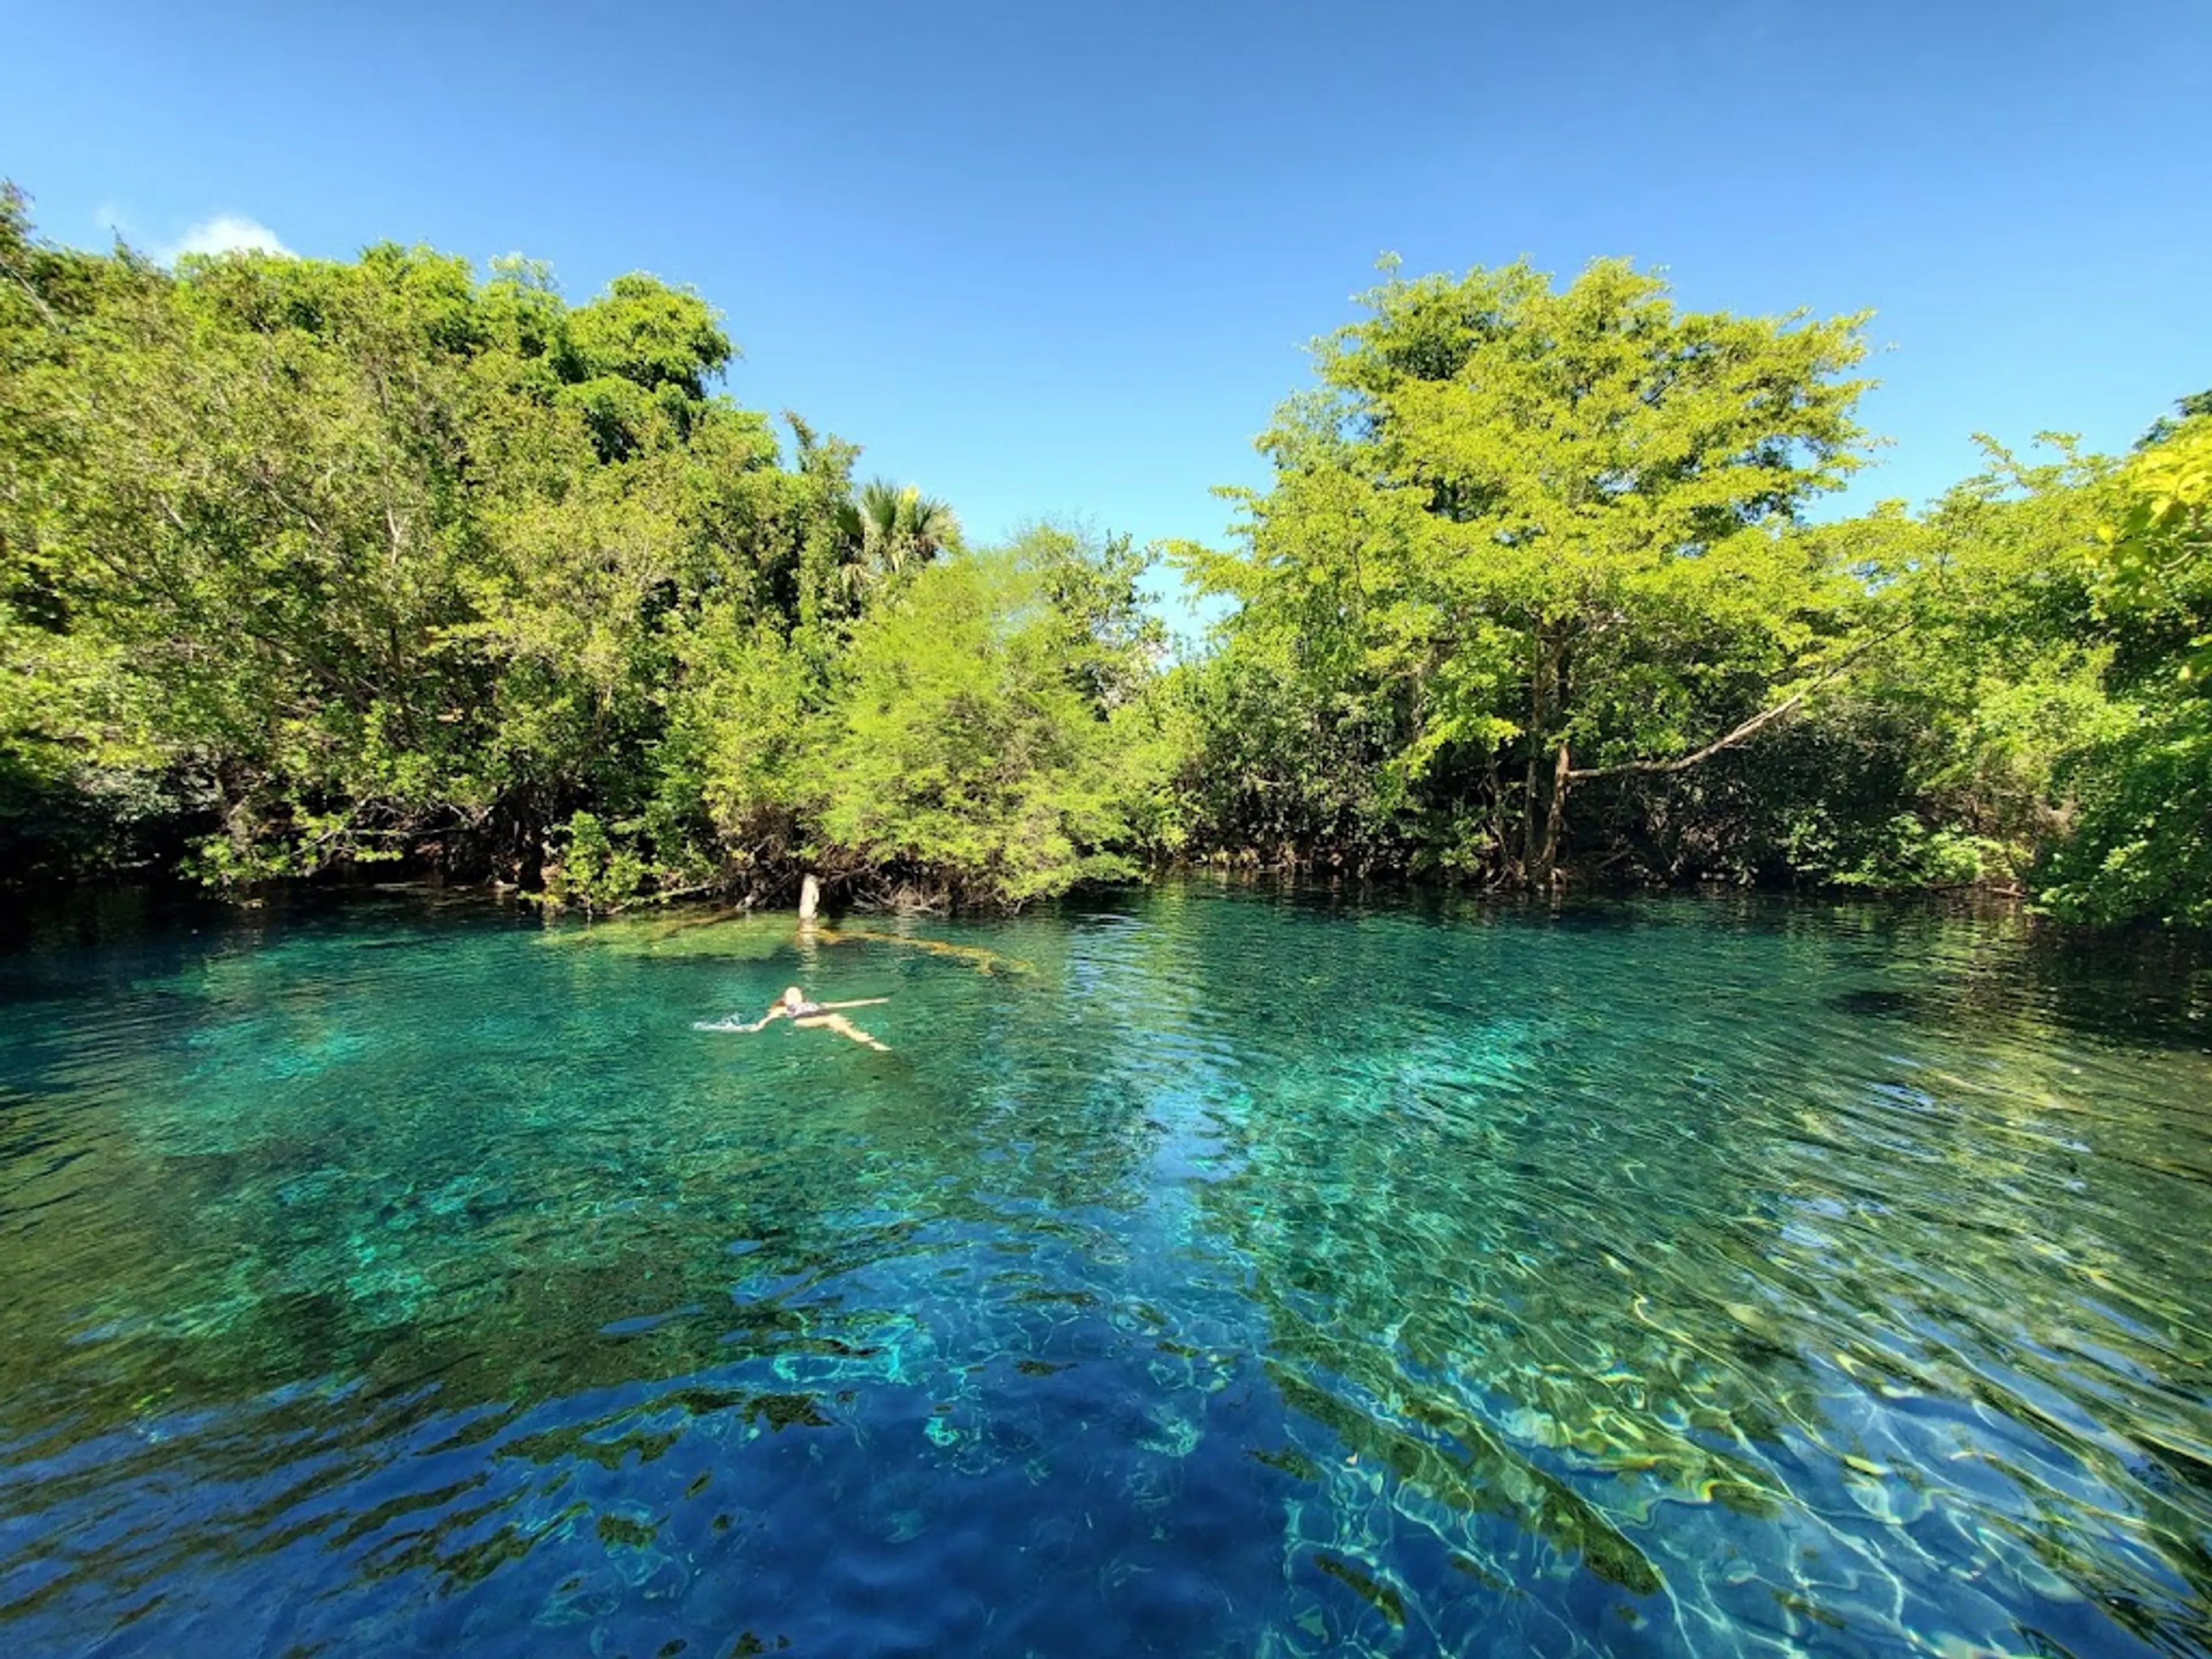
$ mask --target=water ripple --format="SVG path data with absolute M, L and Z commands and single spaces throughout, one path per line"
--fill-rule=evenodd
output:
M 780 922 L 688 918 L 561 931 L 388 899 L 333 914 L 48 930 L 0 961 L 0 1311 L 21 1340 L 0 1347 L 0 1624 L 19 1650 L 188 1656 L 356 1652 L 1450 1654 L 2185 1654 L 2212 1652 L 2212 1087 L 2201 968 L 2163 946 L 2076 955 L 2017 921 L 1756 903 L 1651 904 L 1570 913 L 1263 898 L 1188 887 L 1023 921 L 793 936 Z M 836 998 L 884 995 L 881 1056 L 817 1034 L 694 1032 L 797 979 Z

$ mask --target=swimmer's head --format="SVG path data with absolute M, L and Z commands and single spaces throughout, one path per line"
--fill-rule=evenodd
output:
M 787 988 L 782 994 L 780 1000 L 786 1007 L 796 1007 L 803 1004 L 805 1000 L 805 994 L 800 988 L 793 986 Z

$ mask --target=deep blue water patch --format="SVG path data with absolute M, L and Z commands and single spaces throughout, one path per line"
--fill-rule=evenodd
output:
M 55 913 L 0 955 L 0 1645 L 41 1655 L 2166 1655 L 2212 1653 L 2212 1081 L 2202 966 L 2168 946 L 2076 948 L 2021 924 L 1893 910 L 1676 901 L 1568 913 L 1279 901 L 1188 885 L 998 924 L 854 925 L 801 939 L 786 921 L 687 915 L 586 928 L 397 895 L 313 912 Z M 889 1054 L 818 1031 L 698 1032 L 692 1022 L 756 1012 L 791 981 L 824 999 L 889 998 L 856 1014 Z

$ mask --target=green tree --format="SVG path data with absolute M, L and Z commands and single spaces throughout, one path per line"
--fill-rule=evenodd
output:
M 206 804 L 205 871 L 244 879 L 398 855 L 532 878 L 549 827 L 588 805 L 624 822 L 650 799 L 660 686 L 691 614 L 738 594 L 750 610 L 773 606 L 795 562 L 804 503 L 763 422 L 708 392 L 732 350 L 711 311 L 694 295 L 632 276 L 587 306 L 568 307 L 542 268 L 509 261 L 481 283 L 461 260 L 383 245 L 350 264 L 249 256 L 185 259 L 173 276 L 130 256 L 72 256 L 35 244 L 16 197 L 0 227 L 0 352 L 10 421 L 1 447 L 13 736 L 21 820 L 66 821 L 72 780 L 115 775 L 159 781 L 173 806 Z M 107 789 L 105 799 L 134 805 L 147 792 Z
M 849 592 L 857 594 L 872 586 L 894 581 L 960 544 L 960 527 L 949 504 L 922 495 L 915 486 L 897 486 L 884 478 L 868 481 L 848 505 L 845 521 L 849 544 L 847 558 L 840 574 Z
M 851 682 L 837 731 L 818 753 L 819 833 L 830 859 L 857 862 L 930 893 L 1008 905 L 1063 890 L 1076 881 L 1133 875 L 1146 802 L 1164 790 L 1172 758 L 1142 703 L 1103 709 L 1085 691 L 1088 655 L 1070 653 L 1068 618 L 1053 605 L 1045 572 L 1017 551 L 949 561 L 922 571 L 899 601 L 873 616 L 854 637 Z
M 1367 840 L 1357 854 L 1410 848 L 1415 859 L 1545 887 L 1556 878 L 1571 786 L 1697 763 L 1790 710 L 1855 649 L 1857 589 L 1817 541 L 1793 534 L 1803 503 L 1845 480 L 1864 441 L 1850 412 L 1866 382 L 1844 377 L 1863 355 L 1858 318 L 1751 317 L 1677 311 L 1660 280 L 1619 261 L 1598 261 L 1564 289 L 1522 264 L 1455 277 L 1391 278 L 1364 297 L 1370 315 L 1316 344 L 1320 388 L 1286 404 L 1261 444 L 1275 465 L 1272 488 L 1246 495 L 1242 555 L 1184 554 L 1197 585 L 1239 603 L 1224 641 L 1230 668 L 1301 683 L 1287 697 L 1324 728 L 1320 748 L 1374 781 L 1320 817 Z M 1304 787 L 1296 773 L 1263 780 L 1276 788 Z
M 1989 442 L 1989 466 L 1916 517 L 1897 502 L 1814 532 L 1865 582 L 1869 648 L 1844 678 L 1789 725 L 1705 769 L 1704 794 L 1687 784 L 1671 812 L 1717 850 L 1704 872 L 1883 888 L 2017 884 L 2064 822 L 2057 774 L 2073 744 L 2113 716 L 2103 685 L 2109 650 L 2093 628 L 2083 551 L 2092 544 L 2107 465 L 2061 443 L 2056 459 L 2027 462 Z
M 2111 684 L 2130 718 L 2088 736 L 2065 769 L 2075 809 L 2069 834 L 2053 849 L 2045 877 L 2044 901 L 2062 915 L 2094 921 L 2152 920 L 2212 927 L 2212 412 L 2185 399 L 2182 418 L 2130 459 L 2117 478 L 2118 498 L 2088 562 L 2097 609 L 2112 643 Z

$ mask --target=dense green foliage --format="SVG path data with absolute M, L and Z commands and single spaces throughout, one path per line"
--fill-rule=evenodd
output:
M 2035 891 L 2051 908 L 2083 920 L 2212 920 L 2212 833 L 2202 679 L 2212 668 L 2212 582 L 2205 559 L 2207 414 L 2193 398 L 2124 467 L 2072 452 L 2030 465 L 1991 446 L 1990 468 L 1917 517 L 1895 502 L 1844 522 L 1808 523 L 1803 509 L 1858 465 L 1858 320 L 1680 313 L 1655 278 L 1602 260 L 1562 289 L 1522 266 L 1384 283 L 1365 297 L 1369 316 L 1317 343 L 1318 390 L 1288 402 L 1262 443 L 1276 470 L 1269 489 L 1246 495 L 1237 550 L 1180 550 L 1193 580 L 1235 602 L 1210 657 L 1183 670 L 1204 735 L 1192 814 L 1201 847 L 1301 864 L 1438 871 L 1510 888 L 1592 879 L 1784 881 L 1889 889 L 1990 885 Z
M 2045 897 L 2055 910 L 2093 921 L 2142 915 L 2212 926 L 2212 396 L 2183 400 L 2184 422 L 2161 427 L 2119 475 L 2114 515 L 2091 557 L 2091 595 L 2101 635 L 2110 640 L 2113 714 L 2066 755 L 2064 782 L 2075 814 L 2068 833 L 2052 842 Z
M 1362 863 L 1399 860 L 1543 886 L 1558 869 L 1571 789 L 1674 758 L 1756 710 L 1776 690 L 1825 672 L 1865 597 L 1819 543 L 1790 534 L 1797 506 L 1844 477 L 1859 436 L 1849 413 L 1861 383 L 1836 378 L 1861 356 L 1851 319 L 1808 325 L 1674 311 L 1655 278 L 1602 261 L 1562 291 L 1526 266 L 1384 285 L 1368 297 L 1373 317 L 1321 343 L 1319 394 L 1290 403 L 1263 442 L 1277 467 L 1273 489 L 1250 498 L 1243 556 L 1190 556 L 1199 582 L 1240 602 L 1218 665 L 1229 701 L 1291 684 L 1307 705 L 1285 719 L 1255 710 L 1227 728 L 1232 741 L 1268 744 L 1224 758 L 1218 822 L 1297 848 L 1320 841 Z M 1327 728 L 1333 767 L 1318 815 L 1294 816 L 1304 731 Z
M 1175 856 L 1419 874 L 1536 890 L 1617 879 L 2014 889 L 2071 918 L 2212 922 L 2212 398 L 2186 398 L 2128 459 L 2007 454 L 1918 515 L 1895 502 L 1841 522 L 1808 516 L 1863 460 L 1859 319 L 1686 312 L 1650 274 L 1601 260 L 1564 285 L 1522 265 L 1384 283 L 1316 351 L 1318 386 L 1286 403 L 1261 441 L 1274 481 L 1243 494 L 1237 546 L 1172 550 L 1188 580 L 1228 606 L 1213 640 L 1173 668 L 1140 594 L 1151 550 L 1045 525 L 1000 548 L 969 547 L 949 504 L 855 471 L 859 449 L 787 415 L 788 435 L 716 390 L 735 349 L 703 299 L 639 274 L 572 305 L 542 268 L 380 245 L 349 264 L 240 254 L 158 265 L 41 243 L 13 193 L 0 197 L 0 842 L 11 876 L 173 865 L 227 884 L 389 864 L 504 881 L 592 908 L 693 891 L 777 896 L 812 870 L 845 902 L 1013 903 Z
M 0 805 L 17 872 L 179 855 L 210 878 L 236 883 L 386 860 L 503 878 L 595 907 L 678 890 L 776 890 L 809 866 L 856 889 L 1014 901 L 1086 874 L 1119 872 L 1156 828 L 1163 767 L 1124 694 L 1151 659 L 1127 550 L 1042 529 L 1009 550 L 964 553 L 950 508 L 909 489 L 852 482 L 856 450 L 793 420 L 789 465 L 767 420 L 711 392 L 733 349 L 702 299 L 639 275 L 572 307 L 535 266 L 503 264 L 481 281 L 459 259 L 384 246 L 347 264 L 255 256 L 185 260 L 173 275 L 124 252 L 101 258 L 37 244 L 13 198 L 0 221 L 0 628 L 8 671 L 0 715 Z

